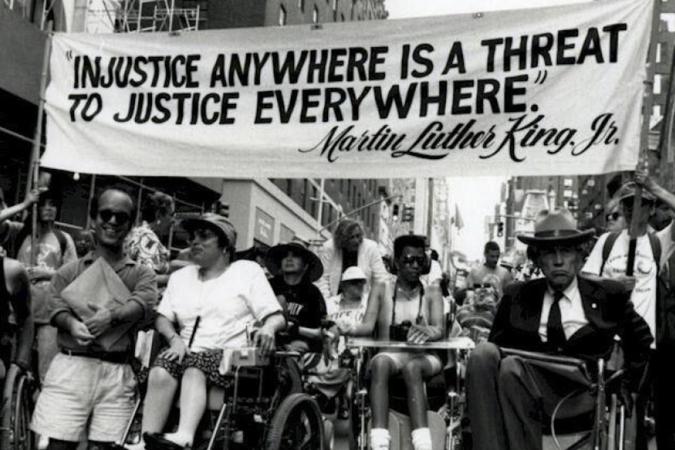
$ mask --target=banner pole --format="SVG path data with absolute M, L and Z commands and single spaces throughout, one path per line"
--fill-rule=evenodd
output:
M 42 138 L 43 119 L 45 100 L 45 94 L 49 68 L 49 63 L 51 48 L 53 22 L 49 22 L 47 29 L 47 33 L 44 50 L 40 83 L 40 89 L 37 120 L 30 161 L 30 170 L 27 185 L 27 192 L 38 189 L 39 185 L 40 149 Z M 37 222 L 38 206 L 36 202 L 32 206 L 32 217 L 31 244 L 30 265 L 34 267 L 37 263 Z
M 648 53 L 647 79 L 645 83 L 646 87 L 646 94 L 644 97 L 643 106 L 642 127 L 640 139 L 640 153 L 638 163 L 638 168 L 641 164 L 647 170 L 648 158 L 648 142 L 650 127 L 650 121 L 653 105 L 653 96 L 656 59 L 658 28 L 660 17 L 660 1 L 653 0 L 653 9 L 651 35 Z M 626 276 L 633 276 L 638 232 L 640 211 L 642 204 L 642 187 L 637 184 L 633 201 L 632 217 L 629 229 L 629 233 L 630 239 L 627 259 L 626 272 Z

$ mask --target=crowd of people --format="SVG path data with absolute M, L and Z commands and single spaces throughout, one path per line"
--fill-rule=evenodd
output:
M 672 219 L 675 215 L 675 197 L 640 170 L 633 181 L 622 186 L 606 209 L 608 231 L 596 238 L 594 230 L 579 230 L 571 214 L 565 210 L 542 212 L 531 234 L 519 235 L 534 269 L 526 276 L 500 264 L 501 249 L 494 241 L 484 244 L 484 261 L 472 268 L 461 285 L 449 279 L 424 235 L 406 234 L 395 238 L 391 256 L 381 255 L 375 242 L 365 238 L 360 222 L 347 218 L 339 223 L 330 240 L 314 251 L 298 240 L 246 255 L 236 254 L 237 230 L 227 218 L 212 211 L 176 224 L 189 235 L 189 247 L 172 260 L 165 234 L 173 211 L 169 196 L 154 194 L 137 221 L 135 200 L 122 186 L 104 188 L 90 205 L 91 229 L 71 235 L 55 227 L 59 199 L 48 190 L 35 190 L 16 206 L 0 205 L 0 332 L 14 332 L 17 344 L 11 354 L 3 347 L 0 380 L 8 367 L 37 373 L 41 387 L 30 427 L 48 450 L 74 449 L 84 440 L 91 449 L 109 449 L 119 442 L 132 413 L 140 382 L 147 383 L 141 425 L 144 441 L 173 448 L 191 447 L 206 407 L 208 386 L 228 387 L 233 382 L 226 364 L 228 349 L 255 345 L 264 356 L 280 348 L 300 353 L 303 371 L 319 389 L 337 397 L 349 379 L 337 363 L 341 337 L 372 337 L 418 344 L 464 335 L 477 342 L 465 366 L 467 415 L 475 449 L 540 449 L 545 425 L 562 399 L 579 388 L 578 382 L 531 360 L 521 352 L 579 358 L 588 364 L 591 378 L 598 358 L 609 358 L 619 338 L 627 369 L 619 393 L 623 403 L 641 417 L 654 415 L 658 450 L 675 449 L 675 430 L 670 425 L 669 405 L 675 401 L 671 361 L 675 355 L 675 249 Z M 373 450 L 390 449 L 389 414 L 389 380 L 398 375 L 405 382 L 414 450 L 430 450 L 434 443 L 427 418 L 426 381 L 459 361 L 420 349 L 382 350 L 368 361 L 371 424 L 368 443 Z M 146 373 L 132 363 L 137 331 L 153 328 L 165 344 Z M 164 432 L 176 396 L 181 412 L 176 430 Z M 574 403 L 592 410 L 592 398 L 581 390 Z M 633 210 L 637 187 L 642 189 L 640 210 Z M 638 421 L 641 436 L 647 435 L 643 420 Z

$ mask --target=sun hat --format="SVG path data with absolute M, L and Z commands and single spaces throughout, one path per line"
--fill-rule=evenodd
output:
M 560 210 L 547 213 L 542 219 L 535 223 L 534 230 L 534 235 L 517 235 L 518 240 L 526 244 L 535 246 L 558 245 L 573 245 L 584 242 L 592 238 L 595 232 L 591 229 L 587 230 L 581 230 L 577 229 L 576 221 L 567 210 Z

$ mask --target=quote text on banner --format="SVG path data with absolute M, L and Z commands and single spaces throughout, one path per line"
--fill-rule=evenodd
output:
M 637 163 L 640 138 L 640 118 L 652 8 L 652 0 L 613 0 L 544 8 L 399 20 L 326 24 L 320 27 L 298 26 L 199 31 L 170 35 L 165 33 L 127 34 L 55 34 L 50 64 L 51 81 L 46 94 L 47 148 L 42 163 L 47 167 L 89 173 L 161 176 L 374 178 L 411 176 L 587 174 L 633 169 Z

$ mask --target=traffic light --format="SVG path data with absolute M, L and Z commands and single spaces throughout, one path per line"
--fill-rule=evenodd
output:
M 227 218 L 229 218 L 229 204 L 221 203 L 223 202 L 217 201 L 213 206 L 213 212 L 214 212 Z
M 399 204 L 393 204 L 392 207 L 392 217 L 394 220 L 398 220 L 399 216 Z
M 504 222 L 498 222 L 497 225 L 497 235 L 498 237 L 502 237 L 504 233 Z
M 413 222 L 414 220 L 414 206 L 404 206 L 402 214 L 402 222 Z

